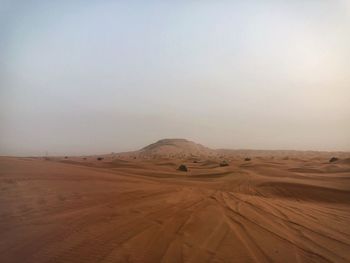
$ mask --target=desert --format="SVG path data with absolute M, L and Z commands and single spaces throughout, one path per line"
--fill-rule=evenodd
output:
M 0 0 L 0 263 L 335 263 L 350 263 L 350 0 L 292 0 L 142 1 Z
M 323 152 L 214 150 L 184 139 L 165 139 L 134 152 L 116 153 L 96 156 L 0 157 L 0 240 L 1 262 L 223 262 L 350 262 L 350 154 L 345 152 Z M 186 165 L 187 171 L 177 170 L 181 164 Z M 335 154 L 338 160 L 329 162 Z M 220 165 L 224 160 L 228 165 Z

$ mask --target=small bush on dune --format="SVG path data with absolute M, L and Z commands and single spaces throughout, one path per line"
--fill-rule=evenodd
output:
M 97 160 L 100 161 L 104 159 L 105 158 L 99 157 L 98 156 Z
M 330 163 L 340 160 L 338 159 L 339 158 L 333 157 L 329 160 Z
M 187 172 L 188 170 L 187 166 L 183 164 L 181 164 L 178 168 L 179 171 L 183 171 Z
M 228 161 L 224 161 L 220 163 L 220 167 L 223 167 L 228 166 L 230 165 L 226 162 Z
M 248 158 L 248 157 L 243 160 L 247 161 L 251 161 L 251 158 Z

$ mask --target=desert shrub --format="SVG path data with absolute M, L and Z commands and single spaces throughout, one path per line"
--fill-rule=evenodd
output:
M 333 157 L 328 161 L 331 163 L 339 160 L 337 157 Z
M 248 157 L 243 160 L 245 161 L 251 161 L 251 158 Z
M 226 162 L 228 161 L 223 161 L 220 163 L 220 167 L 223 167 L 228 166 L 230 165 Z
M 188 171 L 188 169 L 186 165 L 182 164 L 178 167 L 179 172 L 180 171 Z
M 98 156 L 97 160 L 100 161 L 104 159 L 105 158 L 99 157 Z
M 66 159 L 68 159 L 68 156 L 63 157 Z

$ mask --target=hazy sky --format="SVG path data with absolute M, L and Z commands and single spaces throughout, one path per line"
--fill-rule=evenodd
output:
M 162 138 L 187 138 L 214 148 L 302 149 L 325 150 L 350 150 L 350 0 L 232 1 L 38 1 L 0 0 L 0 155 L 40 155 L 47 151 L 51 154 L 81 154 L 133 150 Z

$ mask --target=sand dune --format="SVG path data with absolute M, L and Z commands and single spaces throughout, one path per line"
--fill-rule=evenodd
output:
M 162 139 L 139 150 L 140 151 L 130 152 L 120 154 L 120 157 L 129 158 L 138 158 L 151 159 L 155 158 L 159 159 L 164 158 L 175 158 L 179 159 L 190 158 L 203 158 L 214 157 L 218 155 L 218 152 L 212 149 L 208 148 L 204 146 L 188 140 L 184 139 Z
M 100 161 L 91 156 L 85 159 L 78 157 L 44 159 L 0 157 L 0 244 L 1 262 L 217 262 L 350 262 L 350 167 L 346 158 L 339 160 L 332 169 L 322 152 L 318 158 L 315 152 L 295 159 L 271 158 L 270 153 L 245 163 L 241 154 L 233 155 L 215 156 L 211 149 L 193 147 L 197 155 L 194 163 L 192 147 L 173 150 L 173 146 L 159 147 L 167 153 L 162 155 L 158 147 L 142 149 L 151 159 L 122 154 L 119 158 L 114 155 L 107 155 Z M 218 164 L 222 158 L 229 160 L 229 166 L 221 168 Z M 177 166 L 182 163 L 188 166 L 189 172 L 178 171 Z M 164 159 L 169 153 L 173 158 Z

